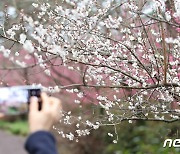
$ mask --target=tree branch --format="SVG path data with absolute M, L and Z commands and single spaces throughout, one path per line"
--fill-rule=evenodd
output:
M 101 88 L 116 88 L 120 89 L 118 88 L 127 89 L 153 89 L 161 87 L 180 87 L 178 84 L 174 83 L 170 84 L 172 83 L 168 83 L 164 84 L 155 85 L 144 87 L 128 86 L 110 86 L 96 85 L 80 84 L 74 84 L 62 86 L 59 86 L 60 89 L 64 89 L 76 87 L 86 87 Z

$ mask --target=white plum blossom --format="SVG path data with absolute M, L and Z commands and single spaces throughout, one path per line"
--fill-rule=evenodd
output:
M 23 43 L 23 48 L 29 52 L 29 53 L 33 53 L 34 51 L 34 47 L 31 40 L 26 40 L 24 44 Z
M 74 135 L 70 132 L 69 134 L 66 134 L 66 138 L 70 139 L 68 140 L 73 140 L 74 139 Z
M 117 140 L 113 140 L 113 143 L 117 144 Z
M 0 52 L 2 52 L 4 57 L 7 58 L 10 56 L 11 50 L 7 49 L 6 50 L 4 46 L 0 46 Z
M 24 43 L 26 39 L 26 35 L 22 33 L 21 35 L 20 33 L 20 43 L 23 44 L 24 44 Z
M 32 3 L 32 7 L 33 5 L 36 9 L 39 5 L 36 3 Z
M 166 11 L 165 14 L 166 20 L 169 21 L 171 20 L 171 16 L 169 11 Z
M 175 16 L 178 17 L 180 17 L 180 1 L 178 0 L 174 0 L 174 4 L 176 12 L 175 11 Z
M 51 73 L 49 69 L 47 69 L 44 71 L 45 73 L 46 74 L 49 76 L 51 76 Z
M 14 33 L 16 32 L 11 29 L 10 29 L 6 32 L 10 37 L 11 38 L 13 39 L 16 33 Z
M 108 136 L 113 137 L 113 134 L 112 133 L 108 133 Z

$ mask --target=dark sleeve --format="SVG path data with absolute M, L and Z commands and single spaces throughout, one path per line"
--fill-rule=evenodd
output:
M 43 131 L 40 131 L 36 132 L 30 135 L 27 139 L 25 144 L 25 148 L 28 152 L 30 154 L 58 154 L 56 147 L 56 142 L 54 136 L 49 132 Z

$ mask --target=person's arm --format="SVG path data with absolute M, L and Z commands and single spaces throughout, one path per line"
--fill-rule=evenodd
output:
M 34 133 L 29 136 L 25 144 L 25 148 L 28 152 L 30 154 L 58 154 L 57 150 L 56 149 L 56 142 L 53 135 L 50 133 L 46 131 L 38 131 Z
M 52 97 L 49 97 L 44 93 L 43 92 L 41 96 L 42 100 L 42 108 L 40 112 L 38 109 L 38 102 L 37 98 L 33 97 L 31 98 L 30 102 L 29 121 L 30 135 L 27 140 L 25 144 L 25 148 L 28 152 L 30 154 L 57 154 L 56 143 L 54 136 L 49 132 L 50 129 L 55 121 L 57 121 L 60 117 L 60 113 L 61 107 L 60 100 L 56 98 Z

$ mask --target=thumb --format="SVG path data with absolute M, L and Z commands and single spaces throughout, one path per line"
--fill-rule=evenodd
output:
M 30 107 L 29 105 L 30 112 L 37 112 L 38 110 L 38 98 L 34 96 L 30 98 Z

